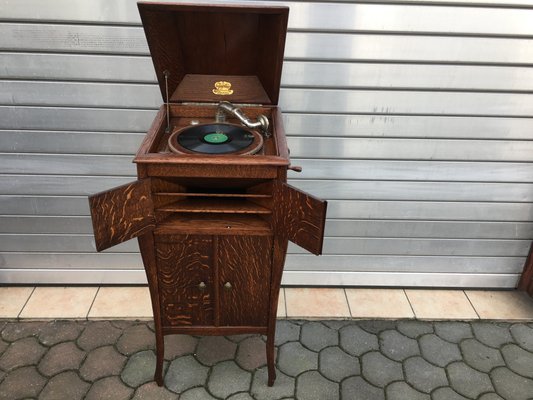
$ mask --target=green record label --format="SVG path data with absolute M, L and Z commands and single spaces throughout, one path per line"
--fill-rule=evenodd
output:
M 211 134 L 206 134 L 203 138 L 205 142 L 209 143 L 214 144 L 224 143 L 228 141 L 228 136 L 223 133 L 209 133 Z

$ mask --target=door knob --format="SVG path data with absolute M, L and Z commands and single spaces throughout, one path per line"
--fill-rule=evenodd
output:
M 224 285 L 224 289 L 229 291 L 230 290 L 232 289 L 232 286 L 230 282 L 226 282 Z
M 198 286 L 199 290 L 203 291 L 204 290 L 206 289 L 206 285 L 205 282 L 201 281 L 203 282 L 200 282 Z

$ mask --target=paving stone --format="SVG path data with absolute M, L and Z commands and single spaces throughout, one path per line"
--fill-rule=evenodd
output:
M 125 355 L 129 355 L 145 350 L 155 349 L 155 334 L 144 324 L 139 325 L 135 325 L 125 330 L 121 337 L 119 339 L 116 345 L 118 351 Z
M 492 381 L 495 388 L 495 392 L 505 399 L 508 400 L 530 400 L 533 392 L 533 380 L 520 376 L 504 367 L 499 367 L 491 372 Z
M 322 374 L 329 379 L 338 382 L 349 376 L 360 375 L 360 363 L 358 358 L 348 354 L 338 347 L 329 347 L 321 351 L 319 355 L 319 369 Z
M 476 398 L 482 393 L 487 392 L 494 391 L 494 389 L 488 375 L 475 370 L 462 362 L 456 362 L 449 365 L 447 368 L 448 375 L 451 387 L 457 392 L 465 397 Z
M 472 327 L 475 337 L 482 343 L 492 347 L 499 348 L 504 344 L 509 343 L 513 341 L 512 337 L 509 331 L 509 325 L 499 324 L 487 322 L 475 322 L 477 323 L 472 323 Z
M 89 384 L 81 380 L 75 372 L 69 371 L 58 374 L 52 378 L 51 378 L 40 394 L 39 400 L 75 400 L 82 399 L 89 388 Z
M 287 342 L 291 341 L 295 341 L 299 340 L 300 332 L 300 325 L 284 320 L 280 321 L 277 321 L 276 328 L 275 345 L 279 346 Z
M 179 399 L 182 400 L 217 400 L 216 398 L 212 396 L 203 388 L 202 387 L 198 387 L 187 391 L 180 396 Z
M 516 324 L 511 327 L 510 330 L 512 336 L 518 345 L 529 352 L 533 352 L 533 328 L 529 327 L 524 324 Z
M 192 336 L 188 335 L 165 335 L 164 338 L 164 349 L 165 351 L 164 358 L 169 361 L 181 356 L 189 354 L 193 354 L 195 350 L 198 343 L 198 339 Z
M 87 400 L 126 400 L 130 399 L 134 390 L 124 385 L 117 376 L 112 376 L 101 379 L 93 384 L 85 398 Z
M 376 387 L 368 383 L 361 378 L 362 377 L 351 377 L 345 380 L 341 384 L 341 394 L 343 399 L 347 399 L 376 400 L 385 400 L 384 390 Z
M 434 325 L 435 333 L 441 338 L 447 341 L 455 343 L 459 343 L 461 340 L 473 337 L 472 329 L 469 323 L 464 322 L 450 321 L 444 321 L 440 322 L 435 322 Z
M 90 381 L 94 381 L 106 376 L 115 375 L 119 375 L 121 372 L 127 358 L 121 354 L 117 352 L 113 346 L 105 346 L 96 349 L 89 353 L 80 369 L 80 376 L 84 379 Z
M 238 393 L 228 397 L 228 399 L 226 400 L 254 400 L 254 398 L 247 393 Z
M 151 382 L 143 385 L 139 387 L 136 391 L 134 396 L 131 400 L 177 400 L 179 396 L 176 394 L 171 392 L 164 387 L 159 387 L 155 382 Z
M 240 367 L 246 370 L 250 371 L 258 368 L 266 364 L 266 353 L 265 344 L 259 336 L 252 336 L 240 342 L 237 352 L 236 358 L 235 360 Z
M 453 343 L 448 342 L 433 334 L 427 334 L 418 339 L 422 357 L 426 360 L 438 366 L 443 367 L 454 361 L 458 361 L 462 359 L 458 345 Z
M 86 353 L 82 351 L 72 342 L 63 342 L 52 347 L 49 350 L 39 363 L 38 368 L 40 373 L 46 376 L 51 376 L 64 371 L 78 369 L 81 363 L 85 357 Z
M 427 361 L 420 357 L 414 357 L 406 360 L 404 363 L 405 377 L 407 382 L 412 385 L 416 389 L 425 393 L 429 393 L 436 388 L 448 385 L 448 381 L 446 375 L 445 369 L 429 364 Z
M 122 380 L 128 385 L 134 388 L 152 380 L 154 375 L 156 364 L 156 354 L 151 350 L 145 350 L 137 353 L 130 357 L 129 358 L 121 374 Z
M 236 344 L 221 336 L 207 336 L 201 338 L 197 346 L 196 355 L 197 359 L 203 364 L 212 366 L 219 362 L 234 359 L 237 346 Z
M 0 356 L 2 355 L 5 350 L 9 347 L 9 343 L 0 338 Z
M 387 330 L 396 330 L 396 322 L 389 320 L 368 320 L 366 321 L 358 321 L 357 324 L 359 326 L 364 330 L 370 333 L 377 334 Z
M 280 371 L 276 369 L 276 379 L 273 387 L 267 386 L 268 378 L 268 374 L 267 367 L 263 367 L 255 372 L 252 383 L 251 392 L 256 400 L 276 400 L 294 396 L 295 390 L 295 378 L 287 376 Z
M 326 320 L 321 322 L 325 324 L 325 325 L 333 329 L 339 330 L 343 327 L 348 325 L 352 325 L 356 324 L 353 320 L 349 319 L 344 319 L 346 320 Z
M 76 344 L 86 351 L 90 351 L 98 347 L 114 344 L 121 334 L 123 330 L 113 327 L 109 321 L 96 321 L 88 324 L 78 339 Z
M 483 395 L 477 400 L 505 400 L 500 396 L 495 393 L 487 393 Z
M 339 400 L 339 385 L 328 380 L 321 375 L 320 375 L 318 371 L 308 371 L 299 376 L 298 375 L 296 386 L 296 398 L 299 400 Z
M 189 355 L 189 356 L 180 357 L 171 362 L 164 379 L 165 386 L 170 390 L 176 393 L 180 393 L 186 391 L 186 390 L 196 386 L 202 386 L 205 384 L 207 377 L 209 368 L 206 367 L 200 364 L 193 356 Z
M 290 376 L 296 376 L 305 371 L 310 370 L 318 369 L 318 354 L 305 348 L 298 342 L 290 342 L 280 346 L 278 353 L 278 368 L 284 373 Z
M 389 330 L 381 332 L 380 336 L 380 344 L 381 352 L 391 359 L 398 361 L 402 361 L 411 356 L 418 355 L 420 354 L 419 346 L 416 340 L 407 337 L 395 330 Z
M 463 341 L 460 345 L 463 356 L 464 362 L 473 368 L 482 372 L 489 373 L 495 366 L 501 366 L 505 364 L 502 356 L 499 350 L 487 346 L 474 339 L 468 339 Z
M 432 399 L 435 400 L 469 400 L 469 399 L 459 394 L 449 387 L 443 387 L 435 390 L 432 394 Z
M 364 331 L 358 325 L 350 325 L 340 329 L 340 347 L 350 354 L 358 356 L 372 350 L 378 350 L 379 346 L 377 336 Z
M 246 339 L 253 336 L 259 336 L 260 338 L 260 335 L 248 334 L 241 334 L 239 335 L 234 335 L 226 336 L 227 339 L 235 343 L 239 343 L 245 339 Z
M 508 368 L 514 372 L 518 374 L 529 378 L 533 378 L 533 354 L 528 352 L 525 350 L 514 344 L 510 344 L 504 346 L 501 350 L 502 353 Z
M 84 325 L 72 320 L 54 320 L 43 326 L 38 333 L 38 339 L 43 345 L 50 346 L 63 342 L 76 340 L 84 329 Z
M 114 321 L 110 321 L 111 325 L 123 331 L 130 327 L 138 324 L 138 321 L 128 320 L 112 320 Z
M 0 370 L 9 371 L 22 366 L 32 365 L 37 364 L 46 351 L 47 348 L 39 344 L 35 337 L 27 337 L 10 344 L 10 345 L 5 351 L 0 358 Z
M 318 322 L 310 322 L 301 326 L 301 343 L 306 347 L 313 351 L 317 352 L 326 347 L 338 345 L 338 332 Z
M 9 322 L 3 329 L 1 333 L 2 338 L 7 342 L 11 342 L 16 341 L 20 339 L 32 336 L 37 336 L 40 330 L 45 324 L 44 322 Z
M 403 380 L 402 364 L 391 360 L 390 360 L 378 352 L 371 352 L 362 356 L 361 361 L 362 376 L 373 385 L 383 388 L 390 383 L 397 380 Z
M 424 334 L 433 333 L 433 327 L 431 323 L 427 322 L 412 320 L 408 320 L 406 321 L 399 321 L 397 325 L 397 329 L 403 334 L 411 338 L 415 339 Z
M 431 400 L 430 396 L 426 394 L 417 391 L 404 382 L 395 382 L 387 386 L 386 390 L 387 400 Z
M 242 369 L 233 361 L 225 361 L 218 364 L 213 367 L 207 383 L 207 387 L 210 393 L 217 397 L 226 398 L 235 393 L 249 390 L 252 376 L 251 373 Z
M 36 397 L 46 383 L 46 378 L 42 377 L 34 366 L 22 367 L 8 374 L 0 384 L 0 400 L 9 400 L 22 399 Z

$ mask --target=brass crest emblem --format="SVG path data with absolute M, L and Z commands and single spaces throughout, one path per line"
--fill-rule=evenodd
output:
M 216 95 L 230 95 L 234 92 L 231 88 L 232 84 L 230 82 L 224 81 L 219 81 L 214 83 L 214 89 L 211 91 Z

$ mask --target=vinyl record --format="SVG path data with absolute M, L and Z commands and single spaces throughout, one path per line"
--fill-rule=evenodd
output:
M 176 153 L 203 154 L 217 155 L 232 154 L 253 154 L 261 149 L 263 142 L 262 136 L 258 133 L 238 125 L 223 123 L 216 124 L 204 124 L 188 127 L 173 133 L 169 139 L 169 146 L 172 151 Z

